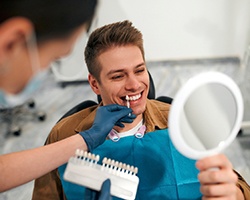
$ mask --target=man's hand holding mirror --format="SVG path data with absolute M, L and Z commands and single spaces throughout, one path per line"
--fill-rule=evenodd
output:
M 200 171 L 198 178 L 201 184 L 201 189 L 204 199 L 218 199 L 222 198 L 237 199 L 244 199 L 240 189 L 236 185 L 238 178 L 234 171 L 231 163 L 226 156 L 220 153 L 230 145 L 237 135 L 240 128 L 243 116 L 243 102 L 241 93 L 238 87 L 232 79 L 222 73 L 216 72 L 206 72 L 198 75 L 190 79 L 186 83 L 177 94 L 172 104 L 169 116 L 169 131 L 171 140 L 179 152 L 188 158 L 198 160 L 195 165 Z

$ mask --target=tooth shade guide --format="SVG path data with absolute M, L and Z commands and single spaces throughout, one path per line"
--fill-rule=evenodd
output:
M 128 100 L 127 103 L 127 107 L 130 108 L 130 104 Z
M 126 95 L 127 107 L 130 108 L 129 98 L 128 95 Z
M 136 175 L 138 171 L 137 167 L 132 166 L 109 158 L 104 157 L 101 164 L 96 163 L 100 160 L 100 156 L 81 150 L 77 150 L 74 157 L 71 157 L 67 165 L 66 169 L 64 173 L 64 179 L 71 182 L 88 187 L 95 190 L 100 190 L 103 182 L 108 178 L 111 180 L 111 195 L 118 197 L 122 199 L 133 200 L 135 199 L 137 189 L 139 181 L 139 179 Z

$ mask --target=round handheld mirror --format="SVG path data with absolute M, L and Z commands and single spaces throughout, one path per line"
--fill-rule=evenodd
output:
M 172 141 L 177 150 L 185 156 L 192 159 L 198 159 L 218 153 L 230 145 L 237 135 L 240 128 L 243 116 L 243 100 L 240 90 L 234 81 L 224 74 L 217 72 L 206 72 L 195 76 L 189 79 L 185 85 L 179 90 L 172 103 L 169 115 L 169 133 Z

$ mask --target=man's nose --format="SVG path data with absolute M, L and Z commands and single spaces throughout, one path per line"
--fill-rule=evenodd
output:
M 128 76 L 125 87 L 128 91 L 129 90 L 136 91 L 140 86 L 140 82 L 138 78 L 138 77 L 135 76 L 135 75 L 132 75 Z

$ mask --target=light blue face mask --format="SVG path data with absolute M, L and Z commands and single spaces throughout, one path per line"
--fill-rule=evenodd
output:
M 30 98 L 31 98 L 33 94 L 37 91 L 42 84 L 42 83 L 45 79 L 47 75 L 48 70 L 41 70 L 38 54 L 37 49 L 37 45 L 36 41 L 35 36 L 33 33 L 30 38 L 26 38 L 27 42 L 27 47 L 29 52 L 31 64 L 33 72 L 33 76 L 23 90 L 17 94 L 10 94 L 6 93 L 2 90 L 0 90 L 0 108 L 9 108 L 21 105 Z
M 9 108 L 21 105 L 24 103 L 33 96 L 36 91 L 40 88 L 43 82 L 46 78 L 48 74 L 48 70 L 44 70 L 35 74 L 31 80 L 30 80 L 26 86 L 20 93 L 16 94 L 10 94 L 3 92 L 5 91 L 0 90 L 0 108 Z

